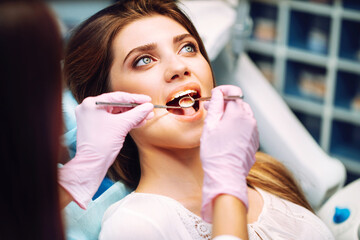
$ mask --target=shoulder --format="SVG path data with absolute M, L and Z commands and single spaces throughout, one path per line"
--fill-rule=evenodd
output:
M 171 202 L 170 202 L 163 198 L 145 194 L 137 194 L 131 193 L 123 199 L 112 205 L 107 209 L 104 215 L 101 228 L 100 239 L 166 239 L 166 230 L 169 228 L 169 224 L 176 213 L 171 208 Z
M 322 222 L 320 218 L 306 208 L 283 199 L 269 193 L 260 189 L 256 189 L 262 195 L 264 203 L 262 211 L 257 222 L 249 226 L 258 233 L 273 236 L 277 239 L 334 239 L 334 238 L 327 226 Z

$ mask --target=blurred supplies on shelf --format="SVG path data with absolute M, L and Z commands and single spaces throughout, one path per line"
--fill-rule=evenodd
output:
M 360 112 L 360 93 L 358 93 L 354 98 L 352 101 L 351 106 L 351 108 L 355 111 Z
M 255 20 L 254 37 L 259 40 L 264 41 L 268 41 L 270 42 L 275 40 L 276 36 L 276 25 L 275 20 L 266 18 L 256 18 Z
M 323 99 L 325 95 L 326 91 L 325 75 L 313 73 L 305 70 L 300 73 L 299 80 L 299 88 L 302 93 L 310 97 L 318 98 Z
M 270 56 L 266 55 L 259 54 L 252 52 L 248 52 L 248 54 L 249 56 L 259 69 L 267 80 L 272 84 L 276 81 L 275 78 L 276 77 L 275 74 L 274 67 L 275 69 L 274 62 L 274 58 Z
M 264 4 L 267 6 L 262 8 L 262 4 L 254 3 L 255 7 L 256 8 L 251 8 L 250 11 L 250 15 L 253 20 L 254 23 L 253 38 L 260 41 L 267 42 L 275 42 L 277 33 L 276 29 L 277 9 L 274 7 L 270 5 Z
M 327 49 L 328 39 L 326 29 L 326 24 L 322 19 L 318 17 L 314 17 L 314 18 L 312 22 L 311 27 L 308 33 L 308 37 L 307 44 L 309 49 L 314 52 L 319 53 L 326 53 Z
M 269 82 L 273 84 L 274 82 L 274 77 L 275 79 L 274 72 L 274 67 L 272 62 L 268 61 L 257 61 L 256 64 L 259 68 L 262 73 Z
M 311 11 L 308 12 L 301 9 L 294 8 L 289 12 L 289 16 L 288 35 L 286 40 L 288 45 L 292 48 L 307 52 L 325 55 L 328 54 L 329 47 L 328 44 L 328 39 L 330 30 L 331 20 L 328 16 L 321 15 L 317 15 Z M 316 4 L 311 3 L 311 6 Z M 306 4 L 310 5 L 310 3 Z

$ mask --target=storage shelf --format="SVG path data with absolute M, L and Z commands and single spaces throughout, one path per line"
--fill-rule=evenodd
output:
M 337 66 L 339 70 L 342 70 L 350 72 L 357 74 L 360 74 L 360 62 L 358 63 L 353 61 L 345 60 L 338 60 L 338 62 Z
M 334 11 L 332 6 L 330 5 L 319 3 L 310 2 L 298 1 L 290 1 L 290 7 L 295 10 L 299 10 L 304 12 L 311 13 L 319 15 L 330 16 L 333 12 Z
M 278 5 L 279 3 L 279 1 L 277 0 L 255 0 L 251 2 L 256 2 L 265 4 Z
M 317 2 L 313 0 L 289 0 L 292 1 L 300 2 L 302 3 L 314 5 L 329 6 L 333 6 L 334 2 L 334 1 L 338 1 L 336 0 L 328 0 L 324 2 Z
M 334 118 L 338 120 L 354 124 L 360 126 L 360 112 L 346 110 L 338 108 L 334 108 L 333 113 Z
M 266 75 L 273 76 L 272 84 L 287 103 L 314 138 L 327 153 L 341 160 L 349 171 L 360 175 L 360 124 L 360 1 L 348 0 L 331 0 L 326 3 L 318 3 L 308 0 L 249 0 L 251 17 L 256 18 L 269 7 L 276 14 L 267 26 L 276 28 L 269 31 L 277 33 L 273 41 L 262 41 L 254 36 L 246 42 L 245 49 L 258 66 L 266 59 L 269 63 L 266 67 Z M 272 72 L 268 67 L 273 66 Z M 255 7 L 262 10 L 251 9 Z
M 297 49 L 288 48 L 287 51 L 288 60 L 289 59 L 300 61 L 304 63 L 307 63 L 313 65 L 324 67 L 326 67 L 327 63 L 329 59 L 326 56 L 320 55 L 306 51 L 302 51 Z
M 324 109 L 324 106 L 321 104 L 317 103 L 301 98 L 288 95 L 284 95 L 283 97 L 285 101 L 290 107 L 290 108 L 299 112 L 321 117 Z
M 349 20 L 360 21 L 360 18 L 359 11 L 353 10 L 342 9 L 342 13 L 341 11 L 342 18 Z
M 246 46 L 247 50 L 258 53 L 263 54 L 270 55 L 274 55 L 276 51 L 275 47 L 277 47 L 272 43 L 266 42 L 262 42 L 257 40 L 253 40 L 251 41 L 247 41 Z

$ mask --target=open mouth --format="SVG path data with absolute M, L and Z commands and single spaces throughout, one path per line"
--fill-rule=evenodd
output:
M 198 91 L 194 90 L 187 90 L 179 92 L 173 96 L 171 100 L 166 103 L 167 106 L 173 106 L 180 107 L 179 102 L 183 97 L 187 97 L 189 96 L 195 99 L 201 97 Z M 198 111 L 199 109 L 199 101 L 195 101 L 194 105 L 193 106 L 188 108 L 184 108 L 174 109 L 168 108 L 167 111 L 173 114 L 180 115 L 192 115 Z

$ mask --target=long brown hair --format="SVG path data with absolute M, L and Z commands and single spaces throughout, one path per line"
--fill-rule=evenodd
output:
M 257 152 L 255 156 L 256 160 L 247 177 L 247 182 L 250 187 L 257 187 L 284 199 L 302 206 L 308 209 L 313 212 L 312 208 L 298 184 L 295 180 L 291 172 L 281 163 L 269 155 L 262 152 Z
M 45 4 L 39 1 L 1 1 L 0 6 L 0 71 L 2 85 L 0 99 L 2 103 L 0 146 L 2 169 L 1 177 L 2 205 L 1 215 L 3 222 L 0 227 L 0 239 L 46 239 L 63 240 L 64 236 L 59 204 L 57 177 L 57 161 L 59 154 L 59 142 L 62 129 L 61 100 L 61 92 L 62 88 L 60 63 L 62 50 L 62 42 L 56 21 Z
M 109 72 L 113 60 L 112 51 L 112 42 L 117 33 L 126 25 L 138 19 L 156 14 L 160 14 L 173 19 L 178 22 L 187 29 L 192 36 L 197 40 L 201 53 L 210 64 L 202 41 L 194 26 L 189 19 L 177 6 L 174 0 L 126 0 L 104 9 L 93 16 L 86 21 L 76 30 L 70 39 L 65 58 L 65 77 L 70 88 L 78 102 L 89 96 L 98 95 L 105 92 L 111 91 L 109 81 Z M 248 179 L 248 184 L 253 187 L 258 187 L 310 209 L 311 209 L 300 189 L 296 184 L 291 175 L 281 163 L 263 155 L 257 154 L 258 161 L 251 170 Z M 140 179 L 140 169 L 138 151 L 133 139 L 128 134 L 123 147 L 115 162 L 108 173 L 112 179 L 122 181 L 131 188 L 135 188 L 138 184 Z

